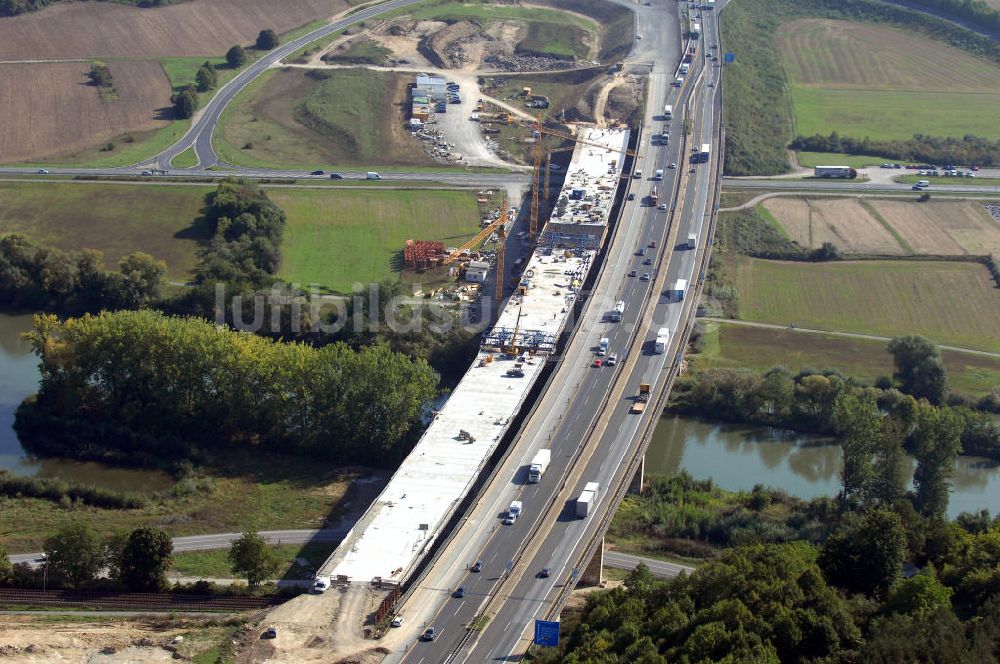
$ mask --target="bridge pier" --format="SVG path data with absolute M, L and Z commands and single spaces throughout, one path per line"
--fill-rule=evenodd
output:
M 640 494 L 643 489 L 644 476 L 645 456 L 643 455 L 641 459 L 635 475 L 632 479 L 628 488 L 628 492 L 632 494 Z
M 601 586 L 603 583 L 603 567 L 604 547 L 605 541 L 602 536 L 600 544 L 593 557 L 584 569 L 580 578 L 581 583 L 585 585 L 596 586 Z

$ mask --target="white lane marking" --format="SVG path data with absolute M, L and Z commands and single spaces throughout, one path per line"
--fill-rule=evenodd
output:
M 465 604 L 465 600 L 463 600 L 459 605 L 453 615 L 457 616 L 459 612 Z

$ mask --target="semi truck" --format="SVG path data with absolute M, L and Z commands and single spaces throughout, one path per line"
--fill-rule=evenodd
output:
M 654 348 L 655 352 L 659 354 L 665 353 L 668 345 L 669 345 L 669 329 L 665 327 L 658 329 Z
M 699 152 L 695 156 L 694 162 L 707 163 L 710 158 L 710 151 L 711 147 L 710 144 L 702 144 Z
M 692 233 L 688 235 L 686 245 L 687 249 L 695 249 L 697 246 L 697 235 Z
M 551 449 L 540 449 L 536 454 L 529 465 L 528 474 L 528 479 L 529 483 L 539 483 L 541 480 L 551 460 Z
M 648 197 L 648 204 L 650 207 L 654 207 L 658 205 L 659 201 L 659 197 L 658 188 L 655 186 L 653 186 L 650 193 Z
M 576 501 L 576 517 L 586 518 L 594 509 L 599 499 L 599 483 L 595 482 L 588 482 L 579 496 Z
M 634 414 L 640 414 L 644 412 L 647 403 L 650 395 L 651 385 L 647 383 L 641 383 L 637 395 L 634 397 L 632 406 L 630 412 Z
M 818 178 L 834 178 L 853 179 L 857 177 L 857 169 L 847 166 L 816 166 L 814 169 L 814 176 Z
M 624 311 L 625 305 L 624 301 L 618 301 L 615 306 L 613 310 L 609 311 L 608 318 L 611 322 L 620 322 Z

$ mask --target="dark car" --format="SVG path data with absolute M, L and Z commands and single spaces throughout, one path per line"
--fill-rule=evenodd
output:
M 636 277 L 637 275 L 637 270 L 633 269 L 628 273 L 629 278 L 630 277 Z
M 482 561 L 478 559 L 470 569 L 471 572 L 477 573 L 481 572 L 483 565 Z
M 546 567 L 541 569 L 537 574 L 537 578 L 549 578 L 551 574 L 551 569 Z
M 643 265 L 647 265 L 647 266 L 652 264 L 652 260 L 651 258 L 647 258 L 643 261 Z
M 421 634 L 420 639 L 422 641 L 434 641 L 437 635 L 435 627 L 429 627 Z
M 342 174 L 335 173 L 331 173 L 330 175 L 330 179 L 339 180 L 340 180 L 344 179 Z
M 312 175 L 324 175 L 325 173 L 325 171 L 323 170 L 319 170 L 319 169 L 311 172 Z
M 462 586 L 455 590 L 453 594 L 454 599 L 455 598 L 464 598 L 465 594 L 466 594 L 466 590 L 464 586 Z
M 273 639 L 277 637 L 277 632 L 275 627 L 271 626 L 272 627 L 268 627 L 262 635 L 262 638 Z

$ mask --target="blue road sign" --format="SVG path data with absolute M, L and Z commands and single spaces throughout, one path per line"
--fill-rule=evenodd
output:
M 732 63 L 735 61 L 735 57 L 736 57 L 734 52 L 726 52 L 724 55 L 724 62 L 727 63 Z
M 554 647 L 558 646 L 559 638 L 559 631 L 560 623 L 557 621 L 550 621 L 535 619 L 535 626 L 534 643 L 537 645 Z

